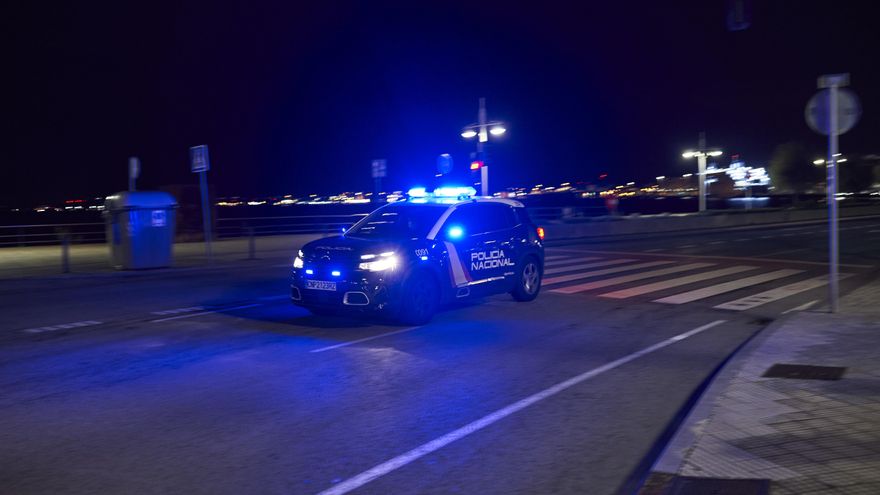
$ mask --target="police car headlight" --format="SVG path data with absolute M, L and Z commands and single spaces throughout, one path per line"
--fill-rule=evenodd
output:
M 303 268 L 304 264 L 303 259 L 303 252 L 300 250 L 297 255 L 293 262 L 293 268 L 298 269 L 299 269 Z
M 391 253 L 383 253 L 380 258 L 374 261 L 364 262 L 359 264 L 359 269 L 362 270 L 377 272 L 375 271 L 383 271 L 396 268 L 399 259 Z

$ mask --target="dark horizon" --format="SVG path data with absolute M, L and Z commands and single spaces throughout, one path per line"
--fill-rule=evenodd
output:
M 717 0 L 674 8 L 638 2 L 586 7 L 513 9 L 503 3 L 418 7 L 412 5 L 340 3 L 331 6 L 217 7 L 209 4 L 159 7 L 68 5 L 47 9 L 21 5 L 10 17 L 12 93 L 9 144 L 3 147 L 3 161 L 11 176 L 0 190 L 0 203 L 18 204 L 103 195 L 126 188 L 127 157 L 137 155 L 144 164 L 139 189 L 198 182 L 188 168 L 188 146 L 207 143 L 212 150 L 210 180 L 219 196 L 325 193 L 371 188 L 370 159 L 387 158 L 390 190 L 431 181 L 437 154 L 452 153 L 458 169 L 465 167 L 474 144 L 459 137 L 460 128 L 476 120 L 477 98 L 487 97 L 489 118 L 506 121 L 508 133 L 492 147 L 492 188 L 591 179 L 606 171 L 611 182 L 639 181 L 691 171 L 695 165 L 679 157 L 682 150 L 695 146 L 698 131 L 706 130 L 710 144 L 764 166 L 776 145 L 795 139 L 822 155 L 825 140 L 806 126 L 802 112 L 822 73 L 848 72 L 864 109 L 860 123 L 840 140 L 842 153 L 878 153 L 876 138 L 880 129 L 880 69 L 876 65 L 876 7 L 804 1 L 793 7 L 751 1 L 751 27 L 743 31 L 728 31 L 725 19 L 727 1 Z

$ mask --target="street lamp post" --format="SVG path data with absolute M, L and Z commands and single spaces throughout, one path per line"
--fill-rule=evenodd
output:
M 477 160 L 482 162 L 481 169 L 481 196 L 489 196 L 488 182 L 489 178 L 487 161 L 484 158 L 484 144 L 489 140 L 489 134 L 495 136 L 499 136 L 505 133 L 506 129 L 501 121 L 487 122 L 486 111 L 485 98 L 479 98 L 478 123 L 468 125 L 462 130 L 461 136 L 466 139 L 477 137 Z
M 698 149 L 695 151 L 687 151 L 682 154 L 685 159 L 697 158 L 698 162 L 698 176 L 699 198 L 699 211 L 703 213 L 706 209 L 706 158 L 720 156 L 723 152 L 719 150 L 711 150 L 707 149 L 705 141 L 705 133 L 701 132 L 699 135 Z

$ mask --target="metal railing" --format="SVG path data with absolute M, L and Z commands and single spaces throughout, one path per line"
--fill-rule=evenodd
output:
M 368 213 L 350 214 L 278 216 L 227 218 L 216 219 L 214 230 L 217 239 L 303 234 L 337 233 L 351 226 Z M 76 244 L 102 243 L 107 241 L 103 222 L 88 222 L 84 223 L 14 225 L 0 226 L 0 247 L 52 245 L 59 245 L 63 243 Z M 584 207 L 533 207 L 528 209 L 530 215 L 535 222 L 550 222 L 589 217 L 603 213 L 604 208 Z M 197 234 L 200 230 L 185 229 L 178 224 L 178 233 Z
M 217 219 L 215 230 L 218 238 L 227 238 L 249 236 L 263 236 L 328 233 L 339 232 L 344 228 L 348 228 L 368 214 L 366 213 L 358 214 L 316 215 L 229 218 Z
M 65 238 L 71 243 L 87 243 L 104 242 L 105 238 L 104 222 L 92 222 L 90 223 L 42 224 L 0 226 L 0 247 L 9 246 L 27 246 L 61 244 Z

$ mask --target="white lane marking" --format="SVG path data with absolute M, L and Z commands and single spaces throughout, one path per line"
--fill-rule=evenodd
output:
M 678 246 L 677 249 L 686 249 L 696 247 L 696 245 L 690 244 L 686 245 Z
M 153 320 L 150 322 L 155 323 L 169 321 L 179 319 L 195 317 L 205 315 L 207 314 L 220 313 L 240 309 L 254 307 L 262 305 L 261 303 L 255 303 L 253 304 L 243 305 L 239 306 L 195 313 L 186 314 L 159 319 Z
M 495 411 L 461 427 L 389 460 L 381 463 L 318 494 L 319 495 L 342 495 L 357 489 L 422 457 L 438 450 L 456 441 L 466 437 L 534 404 L 549 398 L 585 381 L 676 343 L 727 322 L 724 320 L 716 320 L 709 323 L 662 341 L 631 354 L 568 379 Z
M 552 255 L 548 256 L 545 256 L 545 261 L 551 260 L 564 259 L 569 258 L 569 256 L 565 255 Z
M 571 264 L 600 259 L 599 257 L 593 256 L 588 257 L 572 258 L 567 258 L 562 260 L 558 260 L 547 262 L 545 262 L 545 266 L 555 266 Z
M 751 286 L 786 277 L 803 272 L 803 270 L 787 269 L 783 269 L 775 271 L 752 276 L 682 293 L 654 300 L 654 302 L 670 304 L 681 304 L 690 302 L 733 291 L 739 289 Z
M 664 249 L 662 248 L 655 248 L 653 249 L 648 249 L 643 251 L 643 252 L 650 253 L 654 253 L 664 251 Z
M 542 281 L 542 285 L 546 286 L 561 283 L 615 273 L 634 270 L 667 264 L 674 263 L 674 261 L 663 260 L 663 261 L 649 262 L 615 267 L 606 269 L 577 273 L 548 278 Z
M 820 301 L 818 300 L 813 300 L 782 312 L 781 314 L 787 314 L 796 311 L 802 311 L 808 309 Z
M 577 265 L 571 265 L 549 268 L 544 270 L 544 275 L 567 272 L 603 266 L 612 265 L 636 261 L 632 259 L 618 259 L 614 260 L 609 260 L 598 262 L 589 263 Z
M 178 308 L 168 310 L 156 311 L 150 313 L 158 316 L 177 314 L 198 311 L 202 311 L 206 309 L 204 306 L 195 306 L 191 307 Z
M 747 242 L 752 240 L 753 239 L 745 238 L 738 238 L 740 239 L 735 239 L 732 241 L 737 242 Z
M 876 230 L 869 230 L 868 233 L 880 233 L 880 229 Z
M 92 320 L 84 321 L 40 327 L 21 330 L 24 333 L 29 333 L 33 334 L 56 331 L 60 330 L 90 326 L 99 325 L 103 322 Z
M 567 294 L 571 294 L 624 283 L 667 275 L 675 273 L 709 267 L 715 265 L 712 263 L 693 263 L 666 268 L 621 276 L 602 280 L 575 285 L 551 290 L 551 292 Z
M 728 241 L 713 241 L 708 243 L 711 245 L 714 245 L 723 244 L 727 242 Z
M 733 274 L 755 269 L 757 267 L 751 266 L 735 266 L 725 268 L 657 282 L 621 290 L 600 294 L 599 297 L 603 297 L 617 299 L 623 299 L 648 293 L 667 289 Z
M 827 285 L 829 278 L 828 274 L 797 282 L 745 297 L 714 306 L 714 308 L 741 311 L 746 310 L 788 297 L 803 292 Z M 841 273 L 838 279 L 845 279 L 853 274 Z
M 384 333 L 377 335 L 356 340 L 333 345 L 320 348 L 309 351 L 309 352 L 314 353 L 322 352 L 352 345 L 393 335 L 415 330 L 422 327 L 417 326 Z
M 656 254 L 643 251 L 639 252 L 606 251 L 596 250 L 578 250 L 578 252 L 583 253 L 617 256 L 656 256 L 680 258 L 687 258 L 713 260 L 733 260 L 739 262 L 766 262 L 790 264 L 797 264 L 827 267 L 827 262 L 819 262 L 784 259 L 762 258 L 709 255 L 682 254 L 668 253 Z M 840 266 L 854 268 L 874 268 L 876 265 L 852 264 L 847 264 L 841 263 Z

